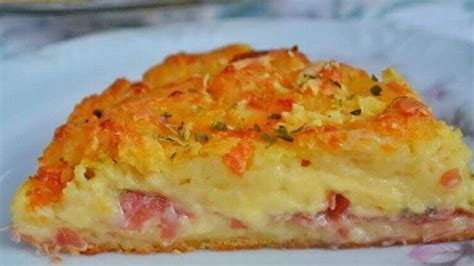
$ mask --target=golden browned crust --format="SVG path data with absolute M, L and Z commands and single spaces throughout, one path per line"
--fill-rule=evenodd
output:
M 267 248 L 278 249 L 298 249 L 321 248 L 326 248 L 330 249 L 337 248 L 358 248 L 378 246 L 383 247 L 396 245 L 417 244 L 430 244 L 444 242 L 469 240 L 474 239 L 474 230 L 469 230 L 460 234 L 443 237 L 430 241 L 423 241 L 422 237 L 402 240 L 395 240 L 383 239 L 371 242 L 362 243 L 350 242 L 342 243 L 336 246 L 318 241 L 305 241 L 297 240 L 281 242 L 252 240 L 252 241 L 241 239 L 226 241 L 204 240 L 206 241 L 188 241 L 176 242 L 169 246 L 157 246 L 147 249 L 127 249 L 118 245 L 102 245 L 89 247 L 87 250 L 81 251 L 82 254 L 93 255 L 104 252 L 114 252 L 119 251 L 127 253 L 133 253 L 146 254 L 156 252 L 187 252 L 200 249 L 205 249 L 218 251 Z
M 357 130 L 363 133 L 367 139 L 394 138 L 394 143 L 383 143 L 380 147 L 380 152 L 389 152 L 397 149 L 397 144 L 413 142 L 417 139 L 430 139 L 438 126 L 428 107 L 423 104 L 404 80 L 394 71 L 385 70 L 384 80 L 377 80 L 361 69 L 333 61 L 311 64 L 307 57 L 296 48 L 261 51 L 254 51 L 247 45 L 229 45 L 207 53 L 197 54 L 180 53 L 169 57 L 162 63 L 148 70 L 141 81 L 135 83 L 124 79 L 119 79 L 101 94 L 87 97 L 72 112 L 67 122 L 56 130 L 53 140 L 40 158 L 38 171 L 31 179 L 29 202 L 32 208 L 49 205 L 60 201 L 66 184 L 74 178 L 74 169 L 80 162 L 110 159 L 120 164 L 127 165 L 131 163 L 118 155 L 121 146 L 143 148 L 142 139 L 146 137 L 169 136 L 169 126 L 178 127 L 180 122 L 194 125 L 189 131 L 190 136 L 197 133 L 206 135 L 211 141 L 235 136 L 267 145 L 265 134 L 280 138 L 281 133 L 273 132 L 285 121 L 284 130 L 290 130 L 293 136 L 285 136 L 286 140 L 274 143 L 288 148 L 290 142 L 301 143 L 316 141 L 318 147 L 332 153 L 341 152 L 343 144 L 351 139 L 350 134 Z M 168 157 L 176 152 L 174 144 L 158 139 Z M 229 125 L 230 131 L 215 130 L 211 125 L 217 121 Z M 311 113 L 305 114 L 292 114 L 293 105 L 297 105 Z M 246 111 L 236 108 L 245 101 Z M 189 143 L 200 142 L 196 139 L 188 138 Z M 257 132 L 253 129 L 256 124 L 261 129 Z M 146 159 L 139 159 L 140 163 L 146 163 Z M 161 117 L 165 113 L 173 117 Z M 163 126 L 164 118 L 168 122 Z M 297 145 L 290 145 L 295 150 Z M 365 108 L 372 111 L 361 111 Z

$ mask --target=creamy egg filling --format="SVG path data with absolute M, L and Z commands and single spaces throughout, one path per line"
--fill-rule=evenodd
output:
M 220 143 L 213 143 L 215 153 L 207 153 L 202 149 L 194 151 L 201 156 L 170 159 L 146 175 L 130 165 L 119 165 L 110 160 L 93 162 L 85 161 L 75 168 L 75 176 L 63 191 L 63 200 L 56 204 L 35 209 L 34 214 L 29 210 L 26 195 L 28 183 L 20 190 L 21 197 L 16 197 L 12 207 L 16 209 L 13 219 L 15 225 L 25 235 L 29 235 L 38 241 L 51 241 L 56 233 L 51 231 L 60 228 L 68 228 L 86 237 L 87 242 L 96 244 L 127 240 L 130 246 L 141 243 L 169 245 L 176 241 L 199 239 L 253 239 L 258 237 L 272 241 L 288 241 L 294 239 L 318 239 L 324 242 L 344 243 L 343 238 L 351 238 L 355 241 L 368 242 L 399 234 L 402 240 L 413 239 L 418 235 L 410 221 L 388 224 L 390 231 L 384 231 L 388 221 L 373 221 L 371 217 L 398 217 L 402 214 L 422 215 L 432 211 L 462 209 L 468 212 L 473 212 L 473 188 L 468 166 L 469 153 L 458 138 L 446 138 L 440 137 L 427 145 L 421 141 L 410 147 L 401 146 L 395 151 L 380 156 L 372 155 L 361 148 L 359 152 L 343 157 L 328 152 L 313 150 L 309 153 L 288 150 L 281 146 L 257 144 L 251 163 L 241 177 L 234 175 L 223 163 L 218 147 Z M 146 217 L 144 225 L 134 229 L 127 227 L 126 214 L 119 198 L 128 191 L 134 191 L 148 195 L 159 195 L 174 204 L 171 210 L 160 202 L 152 204 L 159 214 Z M 326 218 L 316 219 L 318 214 L 325 214 L 331 204 L 328 199 L 329 193 L 338 193 L 348 200 L 350 204 L 344 214 L 368 219 L 364 222 L 336 225 L 331 222 L 326 226 L 316 226 Z M 458 168 L 463 177 L 461 184 L 448 190 L 439 184 L 439 179 L 447 169 Z M 457 232 L 473 227 L 473 218 L 461 216 L 449 221 L 449 228 Z M 170 238 L 163 237 L 163 226 L 169 229 L 170 224 L 174 227 Z M 339 228 L 345 228 L 345 233 L 334 239 L 334 232 L 339 232 Z M 295 141 L 294 145 L 314 145 Z M 347 143 L 351 150 L 357 151 L 353 144 Z M 301 220 L 297 214 L 311 218 Z M 454 133 L 440 131 L 441 135 Z M 122 156 L 134 156 L 132 152 Z M 447 155 L 458 154 L 458 158 Z M 89 171 L 94 173 L 91 179 Z M 431 239 L 437 235 L 425 237 Z

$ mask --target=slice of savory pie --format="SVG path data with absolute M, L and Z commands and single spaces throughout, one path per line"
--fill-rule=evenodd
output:
M 14 239 L 23 240 L 43 251 L 64 251 L 90 253 L 118 250 L 137 252 L 207 249 L 341 247 L 433 242 L 474 238 L 474 181 L 470 172 L 471 151 L 463 142 L 461 132 L 434 118 L 430 110 L 396 71 L 390 68 L 383 71 L 380 79 L 354 67 L 333 61 L 311 63 L 297 48 L 255 52 L 245 45 L 232 45 L 203 54 L 179 54 L 168 57 L 163 63 L 148 70 L 140 83 L 119 79 L 101 94 L 88 97 L 77 106 L 66 122 L 56 130 L 53 140 L 40 158 L 38 171 L 19 188 L 12 205 Z

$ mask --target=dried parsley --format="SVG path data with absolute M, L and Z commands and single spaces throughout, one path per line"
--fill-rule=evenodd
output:
M 198 141 L 208 141 L 209 139 L 209 137 L 205 134 L 196 132 L 195 135 L 195 139 Z
M 420 214 L 418 213 L 416 213 L 410 209 L 406 207 L 404 209 L 403 207 L 401 211 L 402 213 L 405 217 L 418 218 L 420 217 Z
M 407 207 L 405 207 L 401 209 L 402 214 L 407 215 L 411 213 L 410 209 Z
M 258 132 L 262 131 L 261 130 L 261 127 L 257 124 L 254 124 L 254 130 Z
M 273 113 L 267 118 L 276 120 L 281 119 L 281 114 L 275 113 Z
M 178 133 L 179 137 L 185 141 L 188 141 L 190 137 L 191 134 L 190 125 L 191 124 L 187 123 L 181 122 L 181 124 L 179 128 L 178 129 Z
M 341 88 L 342 87 L 340 83 L 337 81 L 331 79 L 331 82 L 339 88 Z
M 102 111 L 103 110 L 98 109 L 94 109 L 93 111 L 93 115 L 97 117 L 97 118 L 101 118 L 103 114 Z
M 378 85 L 374 85 L 370 90 L 371 94 L 375 96 L 380 96 L 381 92 L 382 92 L 382 88 Z
M 301 129 L 302 131 L 305 126 L 305 124 L 303 124 L 303 125 L 294 130 L 291 131 L 292 133 L 296 133 L 301 131 Z
M 160 141 L 163 141 L 168 143 L 172 143 L 176 141 L 176 139 L 174 137 L 170 136 L 165 136 L 160 134 L 158 137 L 159 142 Z
M 211 126 L 215 129 L 219 131 L 224 131 L 228 130 L 228 128 L 226 124 L 222 122 L 216 122 Z
M 354 116 L 358 116 L 361 115 L 361 109 L 356 109 L 350 112 L 350 114 Z
M 275 143 L 277 140 L 277 138 L 275 136 L 265 133 L 261 135 L 260 138 L 265 141 L 271 144 Z
M 429 214 L 433 214 L 437 212 L 437 207 L 432 205 L 431 206 L 427 206 L 426 211 L 425 209 L 425 213 Z
M 302 87 L 307 82 L 312 79 L 317 79 L 317 76 L 308 74 L 303 74 L 303 75 L 299 80 L 297 85 L 298 87 Z
M 170 112 L 166 111 L 161 115 L 164 117 L 168 118 L 172 116 L 172 114 Z
M 168 158 L 173 159 L 174 159 L 174 158 L 177 154 L 177 152 L 175 152 Z
M 277 137 L 278 137 L 284 140 L 289 142 L 293 142 L 294 140 L 294 138 L 290 135 L 286 126 L 281 125 L 274 131 L 277 133 Z

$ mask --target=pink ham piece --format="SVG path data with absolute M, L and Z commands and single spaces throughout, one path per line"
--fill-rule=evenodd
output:
M 145 225 L 154 221 L 160 230 L 160 238 L 166 242 L 170 242 L 175 238 L 180 226 L 180 218 L 187 218 L 191 216 L 189 214 L 180 210 L 168 199 L 160 195 L 148 195 L 143 193 L 132 191 L 127 191 L 120 196 L 120 203 L 125 219 L 125 227 L 130 230 L 138 231 L 142 230 Z
M 350 201 L 342 195 L 337 193 L 332 192 L 329 196 L 329 208 L 327 211 L 328 216 L 332 219 L 336 220 L 340 218 L 343 213 L 348 209 L 350 205 Z
M 429 222 L 422 224 L 423 242 L 430 242 L 443 237 L 448 237 L 462 233 L 466 225 L 461 218 L 457 217 L 453 217 L 445 220 Z
M 243 221 L 236 218 L 231 218 L 229 222 L 230 228 L 235 229 L 247 229 L 247 226 Z
M 59 229 L 56 233 L 55 242 L 56 240 L 56 245 L 60 247 L 60 248 L 65 247 L 69 247 L 76 248 L 80 250 L 83 250 L 87 248 L 87 241 L 83 240 L 81 236 L 75 232 L 71 230 L 66 228 L 61 228 L 63 229 Z

